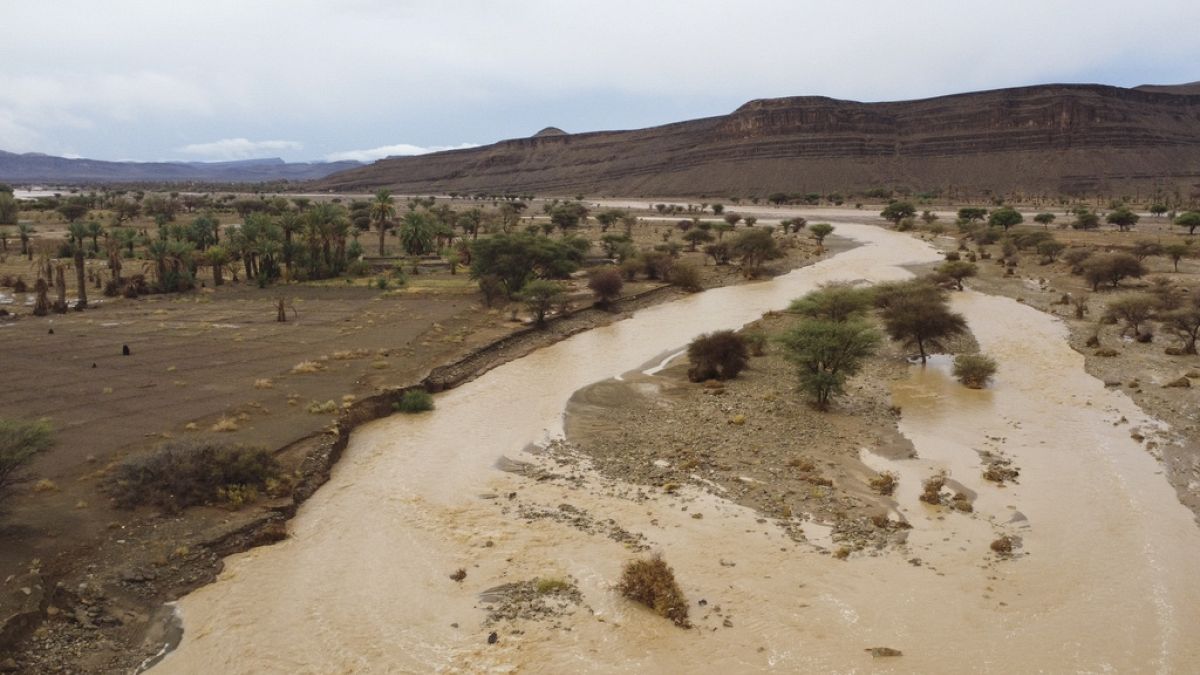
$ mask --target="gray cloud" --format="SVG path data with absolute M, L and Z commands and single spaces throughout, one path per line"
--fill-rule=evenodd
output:
M 244 138 L 229 138 L 210 142 L 191 144 L 178 148 L 180 152 L 191 155 L 196 155 L 206 158 L 220 160 L 232 160 L 252 158 L 292 151 L 297 151 L 303 149 L 303 144 L 295 141 L 277 140 L 254 141 Z
M 524 135 L 550 124 L 577 131 L 640 126 L 724 112 L 751 98 L 811 94 L 866 100 L 898 99 L 1050 81 L 1096 81 L 1123 85 L 1200 79 L 1200 42 L 1166 35 L 1166 28 L 1200 25 L 1200 4 L 1190 0 L 1144 0 L 1135 7 L 1115 0 L 1009 0 L 1003 3 L 956 0 L 817 2 L 813 0 L 664 0 L 657 2 L 622 0 L 564 2 L 560 0 L 460 1 L 180 0 L 167 4 L 145 0 L 55 0 L 7 0 L 6 25 L 19 26 L 0 45 L 0 148 L 156 158 L 217 138 L 290 138 L 304 144 L 281 153 L 288 158 L 331 157 L 351 148 L 377 148 L 400 136 L 419 149 Z
M 425 154 L 447 150 L 473 148 L 479 144 L 463 143 L 458 145 L 448 146 L 433 146 L 425 147 L 408 144 L 399 144 L 389 145 L 363 150 L 354 150 L 331 153 L 324 158 L 328 161 L 341 161 L 350 160 L 364 162 L 370 162 L 390 156 L 409 156 Z

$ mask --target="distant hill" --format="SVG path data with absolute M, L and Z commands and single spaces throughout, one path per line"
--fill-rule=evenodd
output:
M 1149 85 L 1134 89 L 1097 85 L 1050 84 L 898 102 L 865 103 L 812 96 L 750 101 L 730 114 L 636 130 L 567 134 L 551 127 L 532 137 L 503 141 L 487 146 L 408 157 L 389 158 L 317 181 L 320 189 L 359 190 L 387 187 L 406 193 L 460 191 L 643 196 L 764 196 L 772 192 L 818 192 L 900 188 L 963 195 L 1021 192 L 1029 194 L 1144 194 L 1155 189 L 1192 194 L 1200 181 L 1200 92 L 1197 85 Z
M 0 151 L 0 181 L 14 183 L 86 184 L 156 182 L 220 182 L 239 183 L 268 182 L 280 180 L 303 181 L 323 178 L 333 173 L 363 166 L 358 162 L 350 161 L 323 163 L 288 163 L 279 158 L 257 159 L 223 162 L 115 162 L 85 159 L 71 159 L 35 153 L 19 154 Z

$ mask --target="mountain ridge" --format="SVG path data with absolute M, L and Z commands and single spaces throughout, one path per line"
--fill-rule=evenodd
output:
M 777 191 L 852 191 L 884 187 L 948 193 L 1098 193 L 1122 190 L 1191 192 L 1200 190 L 1200 85 L 1144 85 L 1135 89 L 1093 84 L 1050 84 L 963 93 L 904 101 L 862 103 L 819 96 L 801 96 L 750 100 L 728 114 L 630 130 L 538 134 L 473 148 L 382 160 L 316 181 L 318 189 L 357 190 L 387 187 L 403 192 L 523 192 L 639 196 L 764 195 Z
M 268 182 L 281 180 L 304 181 L 319 179 L 336 172 L 363 166 L 360 162 L 351 161 L 333 162 L 286 162 L 279 157 L 210 162 L 165 161 L 161 162 L 129 162 L 60 157 L 38 153 L 13 153 L 0 150 L 0 181 L 16 183 L 87 184 L 150 182 L 217 182 L 240 183 Z

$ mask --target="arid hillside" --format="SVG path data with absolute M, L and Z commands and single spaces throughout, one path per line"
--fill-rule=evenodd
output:
M 899 102 L 865 103 L 810 96 L 750 101 L 730 114 L 638 130 L 583 133 L 543 133 L 477 148 L 382 160 L 369 166 L 335 174 L 317 183 L 322 189 L 359 190 L 384 186 L 408 193 L 470 191 L 642 196 L 689 196 L 712 195 L 763 196 L 776 191 L 851 191 L 878 188 L 903 188 L 967 197 L 991 192 L 1037 194 L 1146 193 L 1160 190 L 1187 200 L 1200 190 L 1200 96 L 1191 85 L 1124 88 L 1095 85 L 1042 85 Z

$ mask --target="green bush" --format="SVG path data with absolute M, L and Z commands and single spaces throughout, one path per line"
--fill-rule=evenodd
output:
M 954 358 L 953 374 L 961 383 L 970 388 L 979 389 L 984 387 L 997 370 L 997 363 L 991 358 L 981 354 L 962 354 Z
M 268 489 L 268 482 L 279 479 L 280 467 L 270 452 L 261 448 L 234 445 L 207 439 L 180 439 L 166 442 L 151 452 L 126 459 L 117 467 L 105 487 L 121 507 L 128 507 L 148 504 L 171 510 L 225 500 L 232 494 L 244 497 L 250 490 Z
M 399 402 L 395 403 L 394 408 L 398 411 L 410 414 L 432 410 L 434 407 L 434 403 L 432 395 L 423 389 L 413 389 L 405 392 Z
M 44 421 L 36 421 L 0 420 L 0 501 L 4 498 L 11 487 L 27 479 L 22 471 L 36 455 L 48 449 L 53 443 L 51 427 Z

